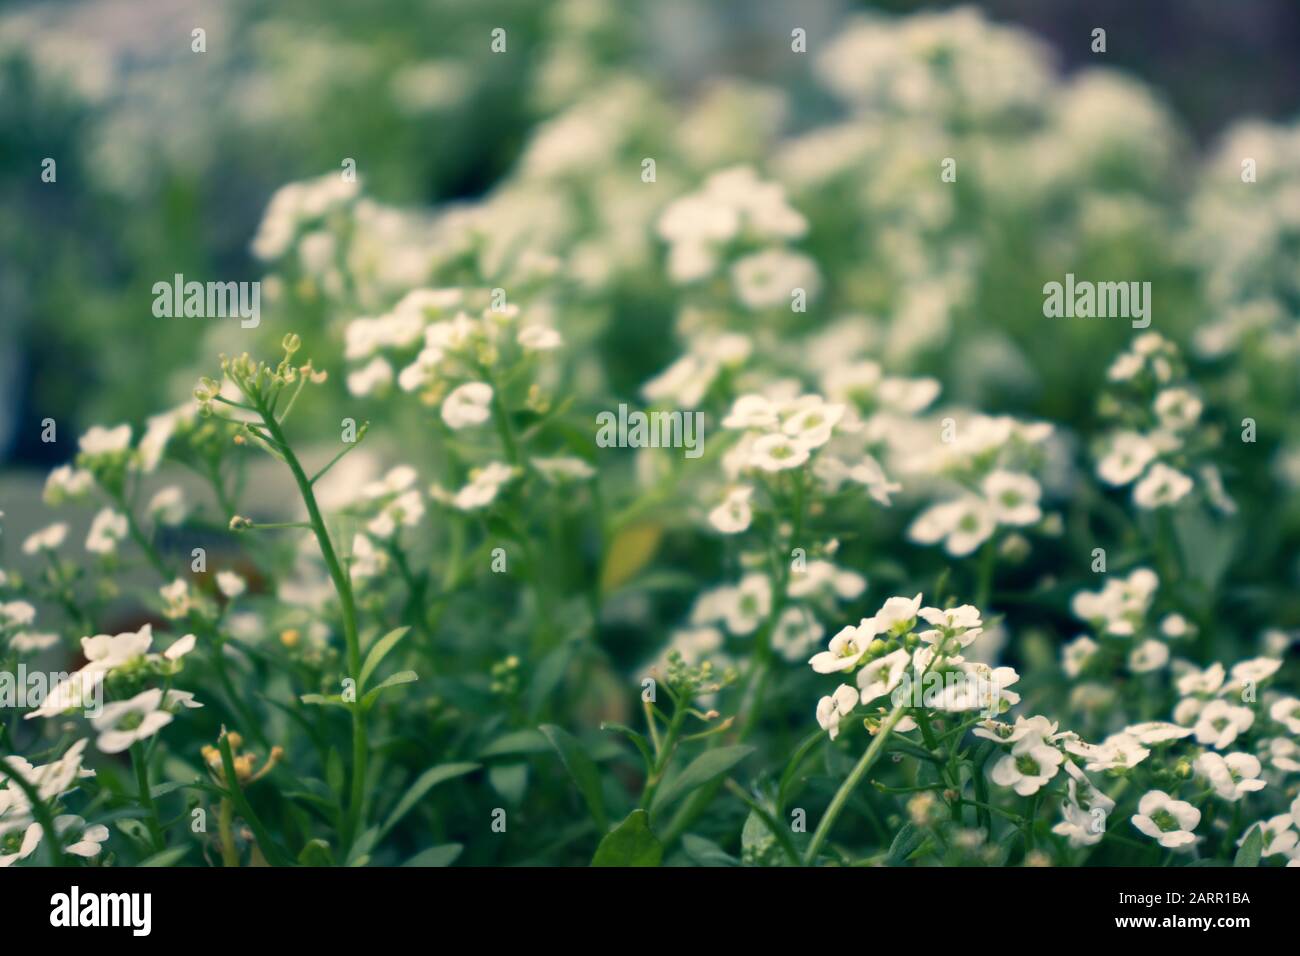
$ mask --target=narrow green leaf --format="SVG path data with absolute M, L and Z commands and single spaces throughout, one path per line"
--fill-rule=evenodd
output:
M 164 850 L 137 864 L 141 867 L 150 867 L 155 868 L 170 867 L 181 860 L 190 850 L 190 845 L 185 845 Z
M 370 676 L 387 655 L 395 646 L 410 630 L 406 625 L 392 630 L 375 642 L 368 652 L 362 666 L 358 682 L 358 687 L 363 689 L 367 686 Z
M 600 832 L 604 833 L 609 827 L 604 807 L 599 773 L 594 762 L 578 740 L 561 727 L 548 724 L 539 728 L 557 752 L 565 768 L 581 793 Z
M 332 851 L 328 843 L 324 839 L 317 838 L 309 841 L 303 848 L 298 857 L 298 862 L 304 866 L 323 867 L 330 867 L 335 865 Z
M 657 812 L 671 803 L 728 771 L 754 751 L 754 747 L 746 745 L 720 747 L 706 751 L 694 759 L 684 770 L 665 785 L 657 794 L 652 807 L 652 812 Z
M 404 867 L 447 867 L 459 857 L 463 849 L 463 844 L 452 843 L 428 848 L 401 864 Z
M 418 674 L 412 670 L 406 670 L 395 673 L 386 678 L 365 694 L 361 702 L 362 706 L 367 709 L 371 708 L 383 691 L 389 688 L 418 681 Z
M 1263 845 L 1263 832 L 1260 826 L 1256 825 L 1251 830 L 1234 858 L 1233 867 L 1258 867 L 1261 858 Z
M 636 809 L 602 839 L 591 862 L 593 867 L 655 867 L 660 864 L 663 853 L 663 845 L 649 828 L 649 816 L 644 810 Z
M 472 772 L 480 768 L 481 764 L 461 762 L 437 765 L 424 772 L 405 793 L 380 829 L 380 836 L 387 834 L 431 789 L 441 783 Z

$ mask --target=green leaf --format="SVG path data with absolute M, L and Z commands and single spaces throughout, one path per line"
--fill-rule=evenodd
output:
M 380 829 L 380 837 L 388 832 L 434 787 L 441 783 L 467 774 L 479 769 L 481 765 L 476 763 L 449 763 L 435 766 L 424 772 L 405 793 Z
M 679 774 L 666 784 L 657 794 L 652 807 L 652 812 L 657 812 L 674 801 L 727 772 L 754 751 L 754 747 L 747 744 L 714 748 L 699 755 Z
M 141 867 L 170 867 L 182 859 L 190 850 L 190 845 L 185 845 L 164 850 L 137 864 Z
M 561 727 L 548 724 L 538 728 L 553 746 L 570 776 L 582 795 L 600 832 L 604 833 L 608 828 L 601 789 L 601 783 L 597 767 L 579 741 Z
M 591 863 L 595 867 L 655 867 L 660 864 L 663 854 L 663 846 L 649 827 L 649 815 L 643 809 L 636 809 L 601 840 Z
M 545 753 L 551 748 L 547 740 L 539 731 L 529 729 L 510 732 L 498 738 L 484 747 L 479 753 L 479 758 L 484 758 L 522 754 Z
M 653 559 L 662 538 L 663 530 L 660 526 L 652 524 L 642 524 L 628 527 L 617 533 L 607 549 L 599 580 L 601 593 L 608 594 L 629 581 Z
M 362 666 L 358 682 L 358 687 L 364 689 L 368 683 L 369 678 L 376 668 L 396 645 L 410 630 L 406 625 L 392 630 L 374 643 L 368 652 Z
M 418 674 L 412 670 L 406 670 L 395 673 L 386 678 L 365 694 L 361 702 L 362 708 L 370 709 L 383 691 L 389 688 L 418 681 Z
M 337 706 L 346 709 L 348 706 L 339 695 L 335 695 L 327 696 L 319 694 L 302 694 L 299 699 L 301 703 L 309 705 L 326 706 Z
M 1257 867 L 1260 862 L 1263 845 L 1263 828 L 1256 824 L 1249 833 L 1236 855 L 1233 862 L 1233 867 Z
M 739 866 L 739 860 L 724 851 L 719 845 L 712 841 L 694 834 L 683 834 L 682 845 L 685 852 L 697 865 L 710 867 L 727 866 Z
M 892 867 L 902 866 L 908 859 L 925 841 L 926 835 L 909 822 L 902 827 L 895 836 L 888 851 L 885 864 Z
M 305 866 L 322 867 L 331 867 L 335 865 L 331 847 L 325 840 L 317 838 L 309 841 L 303 848 L 298 857 L 298 863 Z
M 452 843 L 428 848 L 401 864 L 404 867 L 447 867 L 459 857 L 463 849 L 463 844 Z

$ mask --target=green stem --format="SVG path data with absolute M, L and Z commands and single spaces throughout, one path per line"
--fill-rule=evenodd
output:
M 893 709 L 860 759 L 836 793 L 816 829 L 805 854 L 805 864 L 811 865 L 815 862 L 818 852 L 827 839 L 834 824 L 846 805 L 851 794 L 884 751 L 884 745 L 896 725 L 902 718 L 906 709 L 903 704 L 898 704 Z
M 130 752 L 137 782 L 138 800 L 147 813 L 147 825 L 154 844 L 155 852 L 162 852 L 165 847 L 158 810 L 152 797 L 148 777 L 147 761 L 138 742 L 131 745 Z

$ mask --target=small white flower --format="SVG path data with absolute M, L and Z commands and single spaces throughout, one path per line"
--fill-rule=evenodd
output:
M 67 500 L 80 498 L 89 492 L 94 482 L 93 476 L 89 471 L 64 464 L 52 470 L 47 478 L 43 491 L 43 501 L 52 506 L 56 506 Z
M 1148 509 L 1152 509 L 1177 503 L 1192 490 L 1193 482 L 1187 475 L 1162 463 L 1158 462 L 1151 466 L 1146 475 L 1134 486 L 1133 499 L 1137 506 Z
M 1247 793 L 1264 789 L 1266 782 L 1259 778 L 1262 768 L 1260 761 L 1252 755 L 1245 753 L 1232 753 L 1225 756 L 1212 752 L 1204 752 L 1196 759 L 1195 768 L 1210 784 L 1219 796 L 1231 802 L 1239 800 Z
M 0 623 L 11 626 L 22 627 L 29 625 L 35 620 L 36 610 L 33 605 L 25 601 L 12 601 L 8 602 L 0 602 Z
M 818 395 L 808 395 L 795 400 L 784 412 L 782 431 L 787 435 L 796 439 L 808 449 L 814 449 L 822 446 L 831 439 L 834 427 L 843 417 L 846 407 L 841 404 L 828 404 Z
M 1090 637 L 1082 635 L 1069 642 L 1062 647 L 1062 668 L 1068 678 L 1074 679 L 1079 676 L 1099 649 L 1100 645 Z
M 864 705 L 891 692 L 898 687 L 910 661 L 910 656 L 906 650 L 901 648 L 869 663 L 858 672 L 856 680 L 861 696 L 861 700 Z
M 1223 684 L 1225 677 L 1225 670 L 1221 663 L 1216 662 L 1203 670 L 1191 667 L 1177 679 L 1176 685 L 1178 693 L 1184 697 L 1200 694 L 1215 694 Z
M 821 279 L 816 265 L 808 257 L 776 248 L 772 248 L 740 258 L 732 267 L 732 281 L 738 299 L 750 310 L 789 307 L 795 289 L 803 289 L 809 299 L 814 299 L 820 289 Z
M 540 351 L 556 349 L 563 344 L 560 334 L 552 328 L 539 325 L 533 325 L 521 329 L 518 333 L 517 338 L 518 344 L 527 350 Z
M 79 450 L 87 456 L 105 456 L 123 452 L 129 449 L 131 440 L 131 427 L 127 423 L 111 428 L 100 426 L 92 426 L 79 440 Z
M 361 368 L 348 374 L 346 380 L 346 387 L 350 394 L 359 397 L 365 397 L 391 384 L 395 376 L 391 364 L 383 358 L 376 356 Z
M 184 617 L 188 614 L 193 606 L 188 584 L 184 579 L 179 578 L 159 589 L 164 602 L 164 615 L 172 619 Z
M 810 456 L 810 449 L 799 439 L 778 432 L 761 436 L 752 444 L 749 466 L 768 472 L 775 472 L 797 468 L 806 462 Z
M 65 814 L 55 818 L 54 822 L 55 830 L 60 836 L 64 852 L 85 858 L 97 856 L 102 848 L 102 844 L 108 839 L 110 832 L 106 826 L 102 825 L 87 826 L 85 819 L 77 815 Z
M 1043 515 L 1039 506 L 1041 487 L 1035 479 L 1028 475 L 999 470 L 989 474 L 981 484 L 981 489 L 998 523 L 1019 526 L 1030 525 L 1039 521 Z
M 829 649 L 813 656 L 809 662 L 815 672 L 826 674 L 850 670 L 856 665 L 879 632 L 874 619 L 863 619 L 859 626 L 845 626 L 829 641 Z
M 715 529 L 724 534 L 736 534 L 747 530 L 752 521 L 752 510 L 750 503 L 754 488 L 747 486 L 740 486 L 729 491 L 723 502 L 709 513 L 708 520 Z
M 1282 737 L 1277 737 L 1267 740 L 1268 759 L 1272 766 L 1286 773 L 1300 772 L 1300 745 L 1288 738 Z
M 824 629 L 808 609 L 803 607 L 792 606 L 784 608 L 774 627 L 771 639 L 772 648 L 786 660 L 792 663 L 804 659 L 810 650 L 815 647 L 824 635 Z
M 431 496 L 462 511 L 473 511 L 490 505 L 496 498 L 501 488 L 510 482 L 515 474 L 514 469 L 508 465 L 498 462 L 493 462 L 470 472 L 470 482 L 454 493 L 449 493 L 436 484 L 430 490 Z
M 888 598 L 872 619 L 876 632 L 885 632 L 898 636 L 906 633 L 912 628 L 918 615 L 923 594 L 919 592 L 912 598 L 897 596 Z
M 1132 736 L 1144 745 L 1157 744 L 1188 737 L 1194 732 L 1190 728 L 1182 727 L 1175 723 L 1164 721 L 1149 721 L 1130 725 L 1122 733 Z
M 42 829 L 39 823 L 26 823 L 28 816 L 24 816 L 11 820 L 0 818 L 0 868 L 5 868 L 20 860 L 28 858 L 38 847 L 42 837 Z
M 118 542 L 127 536 L 128 530 L 128 520 L 125 515 L 110 508 L 104 508 L 96 514 L 92 522 L 85 544 L 87 551 L 100 554 L 110 554 L 115 552 Z
M 219 591 L 226 597 L 232 599 L 242 594 L 246 589 L 246 582 L 241 576 L 233 572 L 223 570 L 216 573 L 216 583 Z
M 1248 707 L 1232 705 L 1223 700 L 1214 700 L 1205 706 L 1198 716 L 1194 729 L 1195 737 L 1198 742 L 1221 750 L 1231 745 L 1237 738 L 1240 733 L 1250 728 L 1255 718 L 1254 712 Z
M 1064 759 L 1059 750 L 1045 743 L 1035 735 L 1029 735 L 1016 742 L 1010 753 L 1000 758 L 990 772 L 990 779 L 999 786 L 1010 787 L 1021 796 L 1033 795 L 1056 776 Z
M 1112 437 L 1109 450 L 1099 463 L 1097 469 L 1098 476 L 1107 483 L 1114 486 L 1126 485 L 1139 477 L 1156 457 L 1157 451 L 1155 444 L 1145 437 L 1134 432 L 1119 432 Z
M 1185 388 L 1175 387 L 1162 390 L 1155 399 L 1154 409 L 1163 426 L 1170 429 L 1181 430 L 1196 424 L 1200 417 L 1203 407 L 1201 400 Z
M 1282 855 L 1291 857 L 1293 861 L 1300 846 L 1300 836 L 1293 828 L 1297 823 L 1291 814 L 1281 814 L 1256 824 L 1260 829 L 1263 840 L 1262 856 Z M 1238 846 L 1242 845 L 1255 827 L 1253 826 L 1247 829 L 1238 842 Z
M 1201 820 L 1201 812 L 1188 802 L 1173 799 L 1165 791 L 1153 790 L 1143 795 L 1138 806 L 1138 813 L 1131 817 L 1133 825 L 1144 834 L 1157 840 L 1161 846 L 1172 849 L 1188 846 L 1194 843 L 1196 838 L 1192 832 Z
M 99 734 L 97 745 L 102 752 L 110 754 L 125 751 L 135 742 L 147 739 L 155 734 L 174 719 L 173 714 L 161 709 L 163 692 L 161 688 L 153 688 L 142 692 L 129 700 L 110 703 L 104 706 L 100 715 L 92 720 L 92 725 Z
M 163 488 L 153 495 L 147 506 L 146 511 L 152 518 L 160 524 L 170 526 L 178 524 L 184 519 L 186 510 L 182 491 L 179 486 L 172 485 Z
M 739 636 L 753 633 L 766 618 L 770 611 L 772 598 L 771 585 L 766 575 L 758 572 L 752 572 L 745 575 L 731 594 L 731 601 L 724 612 L 724 618 L 731 633 Z
M 901 483 L 889 481 L 878 461 L 872 455 L 865 455 L 849 469 L 847 477 L 852 481 L 865 486 L 870 496 L 881 505 L 891 506 L 891 495 L 900 492 L 903 487 Z
M 1130 670 L 1135 673 L 1147 673 L 1164 667 L 1168 662 L 1170 655 L 1167 645 L 1157 640 L 1147 639 L 1130 652 L 1128 658 L 1128 665 Z
M 1284 725 L 1291 734 L 1300 736 L 1300 699 L 1288 696 L 1277 700 L 1270 707 L 1269 714 L 1272 719 Z
M 58 549 L 66 538 L 68 527 L 67 523 L 59 522 L 50 525 L 28 536 L 22 546 L 23 554 L 32 555 L 42 551 L 53 551 Z
M 754 428 L 765 429 L 777 427 L 779 421 L 776 409 L 773 403 L 763 396 L 755 394 L 747 394 L 736 399 L 729 414 L 722 420 L 722 427 L 729 429 L 747 429 Z
M 455 431 L 469 426 L 482 424 L 488 420 L 491 414 L 490 406 L 494 395 L 491 385 L 480 382 L 471 382 L 460 385 L 449 394 L 442 404 L 441 415 L 444 422 Z
M 1151 751 L 1134 736 L 1125 732 L 1108 736 L 1101 744 L 1093 745 L 1076 738 L 1066 739 L 1064 743 L 1065 751 L 1085 759 L 1085 769 L 1092 772 L 1129 769 L 1140 763 L 1150 755 Z
M 819 725 L 829 733 L 830 739 L 834 740 L 838 736 L 840 721 L 851 712 L 858 701 L 858 693 L 851 685 L 841 684 L 835 691 L 833 695 L 822 697 L 817 706 L 816 714 Z
M 1097 844 L 1104 836 L 1108 817 L 1116 803 L 1095 787 L 1083 771 L 1070 761 L 1066 761 L 1064 766 L 1071 778 L 1068 783 L 1068 799 L 1061 805 L 1063 820 L 1053 827 L 1053 832 L 1068 838 L 1070 846 L 1075 848 Z
M 91 672 L 101 671 L 106 673 L 131 663 L 147 655 L 153 642 L 152 625 L 147 623 L 135 632 L 123 632 L 115 635 L 101 634 L 81 639 L 82 652 L 88 661 L 83 670 Z
M 14 634 L 10 641 L 10 646 L 15 653 L 24 654 L 42 651 L 54 646 L 59 643 L 59 635 L 53 632 L 45 633 L 23 631 Z
M 556 484 L 566 481 L 585 481 L 595 476 L 596 471 L 587 461 L 575 456 L 556 456 L 552 457 L 532 457 L 530 463 L 547 481 Z

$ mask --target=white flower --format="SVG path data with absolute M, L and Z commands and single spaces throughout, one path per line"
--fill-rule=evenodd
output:
M 100 554 L 109 554 L 114 552 L 119 541 L 126 537 L 128 530 L 128 521 L 125 515 L 110 508 L 104 508 L 96 514 L 92 522 L 85 544 L 87 551 Z
M 388 538 L 395 534 L 399 526 L 406 527 L 416 527 L 425 513 L 425 505 L 418 489 L 410 489 L 383 505 L 379 514 L 367 524 L 367 532 L 378 538 Z
M 933 626 L 933 629 L 922 632 L 919 636 L 928 643 L 939 644 L 949 637 L 954 638 L 963 648 L 969 645 L 983 633 L 980 610 L 972 605 L 962 605 L 954 608 L 943 610 L 931 607 L 921 608 L 918 613 L 920 617 Z
M 486 422 L 491 414 L 490 406 L 494 395 L 491 385 L 479 382 L 471 382 L 460 385 L 449 394 L 442 404 L 441 413 L 442 419 L 451 428 L 456 430 Z
M 758 572 L 751 572 L 744 576 L 737 587 L 731 593 L 731 600 L 724 613 L 724 618 L 731 633 L 737 635 L 752 634 L 766 618 L 771 608 L 772 593 L 770 583 L 766 575 Z
M 1282 737 L 1276 737 L 1268 740 L 1267 745 L 1269 761 L 1277 769 L 1287 773 L 1300 772 L 1300 745 L 1288 738 Z
M 14 634 L 10 641 L 10 646 L 15 653 L 24 654 L 42 651 L 54 646 L 59 642 L 59 634 L 51 632 L 29 632 L 25 631 Z
M 835 691 L 833 695 L 822 697 L 817 706 L 816 714 L 819 725 L 829 733 L 830 739 L 834 740 L 838 734 L 841 719 L 850 713 L 858 701 L 858 693 L 851 685 L 841 684 Z
M 59 521 L 27 536 L 22 546 L 23 554 L 32 555 L 42 551 L 53 551 L 60 547 L 65 540 L 68 530 L 68 524 Z
M 79 449 L 84 455 L 98 457 L 124 452 L 130 448 L 131 428 L 127 423 L 110 429 L 100 426 L 92 426 L 79 440 Z
M 872 620 L 877 631 L 890 633 L 897 636 L 907 633 L 914 624 L 920 608 L 923 593 L 919 592 L 912 598 L 897 596 L 891 597 L 885 601 Z
M 147 623 L 135 632 L 123 632 L 115 635 L 101 634 L 81 639 L 82 652 L 88 661 L 83 670 L 91 672 L 101 671 L 106 673 L 140 659 L 148 653 L 153 641 L 152 625 Z
M 928 545 L 944 541 L 947 552 L 956 558 L 970 554 L 992 535 L 997 526 L 993 511 L 983 499 L 973 495 L 968 495 L 959 499 L 931 506 L 919 515 L 908 529 L 907 536 L 915 542 Z
M 981 489 L 992 510 L 995 520 L 1000 523 L 1019 526 L 1030 525 L 1040 521 L 1042 514 L 1039 504 L 1041 489 L 1037 481 L 1028 475 L 999 470 L 989 474 L 981 484 Z
M 10 626 L 23 627 L 29 625 L 35 620 L 36 610 L 33 605 L 25 601 L 12 601 L 0 603 L 0 622 Z
M 1134 486 L 1133 499 L 1137 506 L 1148 509 L 1152 509 L 1177 503 L 1190 492 L 1193 486 L 1193 480 L 1183 473 L 1160 462 L 1153 464 L 1145 476 Z
M 1058 724 L 1045 716 L 1039 715 L 1027 718 L 1022 715 L 1017 717 L 1014 726 L 988 719 L 972 730 L 973 735 L 1001 743 L 1015 743 L 1027 737 L 1035 737 L 1042 741 L 1049 741 L 1057 732 Z
M 97 856 L 102 848 L 102 844 L 108 839 L 110 832 L 106 826 L 100 825 L 87 826 L 85 819 L 77 815 L 65 814 L 55 818 L 54 822 L 55 830 L 60 836 L 64 852 L 85 858 Z
M 729 429 L 772 428 L 778 426 L 779 420 L 775 405 L 765 397 L 755 394 L 742 395 L 734 401 L 730 413 L 722 420 L 722 427 Z
M 729 491 L 723 502 L 709 513 L 708 520 L 713 527 L 723 534 L 736 534 L 747 530 L 752 521 L 752 510 L 750 503 L 754 488 L 747 486 L 740 486 Z
M 828 650 L 819 653 L 810 658 L 809 663 L 815 672 L 826 674 L 851 670 L 865 653 L 871 643 L 879 632 L 874 619 L 863 619 L 858 626 L 846 626 L 830 639 Z
M 226 597 L 232 599 L 242 594 L 246 589 L 246 581 L 239 575 L 230 571 L 219 571 L 216 575 L 216 583 L 219 591 Z
M 20 860 L 27 858 L 36 850 L 42 837 L 42 829 L 39 823 L 27 823 L 28 817 L 24 815 L 20 818 L 12 819 L 0 818 L 0 868 L 5 868 Z
M 187 583 L 183 578 L 178 578 L 159 589 L 165 604 L 163 614 L 172 619 L 180 618 L 189 614 L 193 604 Z
M 155 734 L 174 719 L 173 714 L 161 709 L 163 692 L 161 688 L 153 688 L 142 692 L 129 700 L 110 703 L 104 706 L 100 715 L 92 720 L 92 725 L 99 734 L 97 745 L 102 752 L 111 754 L 125 751 L 135 742 L 147 739 Z
M 1162 390 L 1155 399 L 1154 409 L 1163 426 L 1167 428 L 1178 430 L 1187 428 L 1195 424 L 1199 420 L 1203 406 L 1201 400 L 1186 388 L 1176 387 Z
M 1255 756 L 1245 753 L 1232 753 L 1225 756 L 1212 752 L 1204 752 L 1196 759 L 1195 768 L 1210 784 L 1219 796 L 1231 802 L 1239 800 L 1247 793 L 1264 789 L 1266 782 L 1259 778 L 1263 766 Z
M 394 377 L 393 369 L 390 363 L 382 357 L 376 356 L 363 367 L 348 374 L 346 380 L 347 391 L 352 395 L 360 397 L 367 396 L 391 383 Z
M 498 462 L 493 462 L 470 472 L 470 482 L 451 495 L 439 486 L 435 485 L 429 491 L 435 499 L 451 505 L 461 511 L 473 511 L 487 506 L 495 500 L 501 488 L 513 479 L 515 472 L 511 466 Z
M 1062 647 L 1062 668 L 1068 678 L 1074 679 L 1079 676 L 1100 647 L 1098 643 L 1090 637 L 1082 635 L 1069 642 Z
M 792 605 L 783 610 L 774 627 L 771 639 L 771 647 L 786 660 L 792 663 L 805 658 L 807 654 L 823 637 L 825 630 L 808 609 Z
M 1253 688 L 1273 676 L 1282 666 L 1281 659 L 1266 657 L 1259 657 L 1241 661 L 1234 665 L 1230 672 L 1230 679 L 1223 688 L 1223 694 L 1237 694 L 1248 687 Z
M 1157 640 L 1147 639 L 1130 652 L 1128 658 L 1128 665 L 1130 670 L 1135 673 L 1144 673 L 1156 670 L 1164 666 L 1168 662 L 1170 655 L 1167 645 Z
M 1093 845 L 1101 841 L 1105 833 L 1107 819 L 1116 803 L 1095 787 L 1083 771 L 1070 761 L 1065 761 L 1064 766 L 1070 777 L 1068 784 L 1068 799 L 1061 805 L 1063 820 L 1053 827 L 1053 832 L 1068 838 L 1070 846 L 1075 848 Z
M 1093 745 L 1073 737 L 1065 740 L 1064 747 L 1067 752 L 1085 758 L 1085 769 L 1094 772 L 1129 769 L 1146 759 L 1151 751 L 1140 742 L 1136 737 L 1125 732 L 1109 735 L 1101 744 Z
M 141 472 L 152 473 L 158 466 L 180 419 L 184 411 L 169 411 L 150 417 L 146 423 L 146 428 L 137 448 L 137 466 Z
M 352 576 L 359 579 L 377 576 L 385 572 L 388 566 L 388 554 L 374 546 L 370 538 L 359 532 L 354 535 L 352 544 L 351 567 Z
M 869 663 L 858 672 L 856 681 L 861 694 L 861 700 L 864 705 L 891 692 L 899 686 L 910 660 L 910 656 L 906 650 L 901 648 Z
M 540 351 L 556 349 L 562 345 L 562 339 L 559 333 L 549 326 L 533 325 L 521 329 L 518 333 L 517 338 L 518 344 L 527 350 Z
M 866 588 L 866 579 L 855 572 L 842 569 L 827 560 L 816 559 L 806 563 L 802 570 L 795 568 L 792 572 L 787 589 L 788 596 L 792 598 L 803 598 L 823 593 L 829 594 L 840 600 L 853 600 L 860 596 Z
M 752 444 L 749 466 L 769 472 L 775 472 L 797 468 L 808 460 L 811 451 L 801 440 L 779 433 L 763 435 Z
M 1191 667 L 1177 679 L 1176 687 L 1179 694 L 1184 697 L 1199 694 L 1215 694 L 1223 684 L 1225 677 L 1225 670 L 1221 663 L 1217 662 L 1202 670 Z
M 806 256 L 776 248 L 772 248 L 740 258 L 732 267 L 732 281 L 738 299 L 749 309 L 756 310 L 771 308 L 790 307 L 795 289 L 802 289 L 810 301 L 817 296 L 821 282 L 819 271 L 813 261 Z
M 1295 697 L 1283 697 L 1272 704 L 1269 711 L 1270 717 L 1285 726 L 1291 734 L 1300 736 L 1300 700 Z
M 399 387 L 406 392 L 415 392 L 432 382 L 437 368 L 443 358 L 443 351 L 437 348 L 427 347 L 420 351 L 413 363 L 400 371 L 397 378 Z
M 1165 616 L 1160 623 L 1161 633 L 1169 639 L 1177 639 L 1187 636 L 1192 633 L 1193 629 L 1189 622 L 1181 614 L 1172 613 Z
M 1164 847 L 1172 849 L 1192 845 L 1196 838 L 1192 832 L 1201 820 L 1201 812 L 1188 802 L 1173 799 L 1165 791 L 1153 790 L 1143 795 L 1138 806 L 1138 813 L 1132 816 L 1132 822 L 1142 833 L 1155 839 Z
M 182 491 L 178 486 L 172 485 L 163 488 L 153 495 L 147 506 L 146 511 L 157 522 L 164 525 L 177 525 L 185 518 L 185 504 Z
M 530 463 L 548 482 L 555 483 L 566 481 L 585 481 L 595 476 L 596 471 L 587 461 L 575 456 L 556 456 L 552 457 L 532 457 Z
M 1143 744 L 1148 745 L 1162 743 L 1190 736 L 1193 732 L 1190 728 L 1182 727 L 1177 724 L 1165 721 L 1148 721 L 1131 725 L 1122 732 L 1133 737 Z
M 69 499 L 77 499 L 85 495 L 92 488 L 94 480 L 91 472 L 65 464 L 52 470 L 47 478 L 43 491 L 43 500 L 51 506 L 55 506 Z
M 783 416 L 782 430 L 785 434 L 796 439 L 808 449 L 819 448 L 831 439 L 834 427 L 843 417 L 846 406 L 839 404 L 828 404 L 818 395 L 807 395 L 795 400 L 787 408 L 782 408 Z
M 1300 845 L 1300 835 L 1292 828 L 1295 824 L 1294 816 L 1288 814 L 1281 814 L 1254 825 L 1260 828 L 1263 841 L 1262 856 L 1284 855 L 1290 857 L 1294 860 Z M 1248 828 L 1238 842 L 1238 846 L 1242 845 L 1255 827 Z
M 162 655 L 167 661 L 177 661 L 192 651 L 196 645 L 197 639 L 194 634 L 186 634 L 171 644 Z M 187 693 L 179 691 L 169 691 L 169 695 L 181 695 Z M 191 704 L 187 706 L 202 706 L 195 704 Z M 192 694 L 185 694 L 192 699 Z
M 872 455 L 865 455 L 847 471 L 849 480 L 864 485 L 872 498 L 886 507 L 891 504 L 891 495 L 902 490 L 901 483 L 889 481 L 878 461 Z
M 1027 796 L 1034 794 L 1053 779 L 1059 770 L 1064 758 L 1058 749 L 1045 743 L 1035 735 L 1029 735 L 1016 742 L 1010 753 L 1000 758 L 990 771 L 990 779 L 1000 786 L 1013 788 L 1018 795 Z
M 1109 450 L 1099 463 L 1097 470 L 1098 476 L 1108 484 L 1116 486 L 1126 485 L 1138 478 L 1157 455 L 1156 445 L 1145 437 L 1134 432 L 1117 432 L 1111 439 Z
M 1194 728 L 1195 737 L 1198 742 L 1221 750 L 1231 745 L 1237 738 L 1240 733 L 1250 728 L 1255 718 L 1254 712 L 1248 707 L 1232 705 L 1223 700 L 1215 700 L 1206 705 L 1199 715 Z

